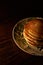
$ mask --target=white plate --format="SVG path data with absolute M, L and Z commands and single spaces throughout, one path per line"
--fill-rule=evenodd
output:
M 43 19 L 43 18 L 39 17 L 29 17 L 31 18 L 26 18 L 19 21 L 14 27 L 12 32 L 12 36 L 15 43 L 19 48 L 25 52 L 30 54 L 33 55 L 39 56 L 43 56 L 43 51 L 41 51 L 39 52 L 31 48 L 26 41 L 23 36 L 24 25 L 28 22 L 33 19 Z

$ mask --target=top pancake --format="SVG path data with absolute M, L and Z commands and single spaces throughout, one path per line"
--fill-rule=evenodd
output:
M 41 20 L 36 19 L 29 21 L 25 26 L 24 24 L 24 28 L 28 35 L 29 31 L 35 36 L 41 38 L 43 38 L 43 21 Z

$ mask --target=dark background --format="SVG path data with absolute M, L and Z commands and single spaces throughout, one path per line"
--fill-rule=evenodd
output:
M 20 50 L 15 44 L 12 38 L 12 30 L 15 24 L 20 20 L 24 18 L 27 18 L 27 17 L 43 17 L 43 10 L 42 10 L 42 4 L 41 4 L 39 2 L 37 3 L 36 2 L 33 4 L 32 1 L 29 1 L 29 2 L 23 2 L 23 1 L 20 1 L 18 2 L 18 1 L 13 2 L 13 1 L 7 2 L 6 3 L 0 3 L 0 65 L 19 65 L 20 64 L 20 65 L 28 65 L 28 64 L 32 64 L 32 65 L 43 65 L 43 57 L 33 56 L 32 55 L 28 54 Z M 39 4 L 38 3 L 39 3 Z M 38 5 L 38 6 L 37 6 Z M 41 5 L 41 6 L 40 6 Z M 10 40 L 9 40 L 10 39 Z
M 36 1 L 34 2 L 30 0 L 31 1 L 24 1 L 26 2 L 22 1 L 16 1 L 4 2 L 4 0 L 2 4 L 0 1 L 0 19 L 9 19 L 7 20 L 12 19 L 16 19 L 17 17 L 18 20 L 23 18 L 30 17 L 43 17 L 43 6 L 41 2 Z

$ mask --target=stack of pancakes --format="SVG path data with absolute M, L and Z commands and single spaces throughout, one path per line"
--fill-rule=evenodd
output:
M 25 39 L 30 46 L 32 46 L 32 48 L 35 47 L 43 47 L 43 20 L 36 19 L 32 19 L 34 20 L 30 20 L 27 24 L 24 25 L 23 35 Z

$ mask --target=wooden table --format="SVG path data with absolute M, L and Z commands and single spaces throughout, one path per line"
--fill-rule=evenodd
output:
M 4 21 L 0 23 L 0 65 L 30 65 L 28 64 L 32 65 L 30 64 L 35 65 L 41 65 L 39 64 L 43 65 L 42 62 L 43 64 L 43 60 L 42 59 L 43 57 L 42 57 L 33 56 L 24 52 L 17 47 L 12 38 L 12 30 L 14 26 L 17 21 L 18 20 L 12 20 L 8 19 L 10 20 L 2 20 Z

